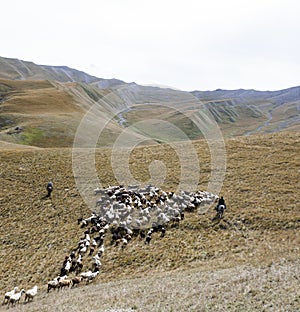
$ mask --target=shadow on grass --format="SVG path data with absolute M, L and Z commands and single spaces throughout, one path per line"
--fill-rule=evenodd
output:
M 42 199 L 40 200 L 44 200 L 48 199 L 52 200 L 51 196 L 49 196 L 48 194 L 46 195 L 40 198 Z

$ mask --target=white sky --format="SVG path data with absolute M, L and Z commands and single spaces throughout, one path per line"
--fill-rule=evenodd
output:
M 149 1 L 137 0 L 10 0 L 1 2 L 1 10 L 0 27 L 1 31 L 0 56 L 17 58 L 45 65 L 66 65 L 102 78 L 116 78 L 141 84 L 162 84 L 189 91 L 194 90 L 213 90 L 217 88 L 228 89 L 244 88 L 262 90 L 276 90 L 300 85 L 300 1 L 296 0 L 181 0 L 153 0 Z

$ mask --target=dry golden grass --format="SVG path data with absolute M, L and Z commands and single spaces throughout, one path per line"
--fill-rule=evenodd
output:
M 77 243 L 83 231 L 77 225 L 77 216 L 88 216 L 90 212 L 77 191 L 73 175 L 70 149 L 2 150 L 0 154 L 0 188 L 1 226 L 0 288 L 3 293 L 16 285 L 26 288 L 38 284 L 41 289 L 35 303 L 23 305 L 17 309 L 29 311 L 50 311 L 49 306 L 60 312 L 68 308 L 74 311 L 101 311 L 111 307 L 134 308 L 141 311 L 295 311 L 300 308 L 297 286 L 299 275 L 299 229 L 300 225 L 299 192 L 300 145 L 299 133 L 283 133 L 279 134 L 231 139 L 226 141 L 227 159 L 227 171 L 222 191 L 228 206 L 224 219 L 220 222 L 211 221 L 214 213 L 211 209 L 206 215 L 188 214 L 178 228 L 169 228 L 166 237 L 161 239 L 154 234 L 151 244 L 147 246 L 139 238 L 135 238 L 124 250 L 109 245 L 109 237 L 105 238 L 107 247 L 103 260 L 101 273 L 93 286 L 83 286 L 76 290 L 65 291 L 63 295 L 46 294 L 45 286 L 48 281 L 58 274 L 63 259 Z M 148 164 L 155 159 L 161 159 L 166 164 L 174 160 L 167 173 L 164 189 L 175 189 L 179 180 L 180 170 L 176 156 L 168 145 L 136 148 L 132 153 L 131 168 L 134 176 L 142 182 L 149 179 Z M 98 171 L 103 185 L 117 184 L 110 163 L 111 149 L 98 149 L 96 158 Z M 195 145 L 198 151 L 201 167 L 199 189 L 205 189 L 209 178 L 210 159 L 205 142 L 197 141 Z M 53 180 L 55 188 L 52 199 L 41 199 L 45 194 L 45 185 L 48 180 Z M 99 299 L 90 306 L 85 306 L 79 296 Z M 291 306 L 284 310 L 286 304 Z
M 254 267 L 249 265 L 239 265 L 231 268 L 206 270 L 200 267 L 181 271 L 176 270 L 132 279 L 123 279 L 106 283 L 99 283 L 54 293 L 41 292 L 33 303 L 19 305 L 17 311 L 29 311 L 33 312 L 44 311 L 98 311 L 112 312 L 147 311 L 184 311 L 188 312 L 223 311 L 236 311 L 259 312 L 263 311 L 286 312 L 292 312 L 299 311 L 300 300 L 299 281 L 299 259 L 294 262 L 283 260 L 278 263 Z
M 98 103 L 94 111 L 97 116 L 92 117 L 94 124 L 105 124 L 105 128 L 101 133 L 99 141 L 99 146 L 110 146 L 123 130 L 114 118 L 113 112 L 116 108 L 112 106 L 118 104 L 115 96 L 116 103 L 111 98 L 111 91 L 107 90 L 101 90 L 89 85 L 74 83 L 63 83 L 44 81 L 18 81 L 4 80 L 0 79 L 0 141 L 4 141 L 10 143 L 27 145 L 39 147 L 73 147 L 74 136 L 83 117 L 92 106 Z M 103 101 L 99 105 L 98 100 L 109 93 L 112 103 Z M 16 127 L 24 129 L 19 132 L 14 131 Z M 134 132 L 132 136 L 138 136 Z

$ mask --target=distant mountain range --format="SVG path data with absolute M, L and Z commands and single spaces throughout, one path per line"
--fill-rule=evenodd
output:
M 124 127 L 134 125 L 130 130 L 133 136 L 148 142 L 163 142 L 173 138 L 161 136 L 162 130 L 158 125 L 154 132 L 144 125 L 151 119 L 161 119 L 172 123 L 184 131 L 189 138 L 194 139 L 202 138 L 201 132 L 189 118 L 192 114 L 201 109 L 208 109 L 218 124 L 224 136 L 228 137 L 233 136 L 282 131 L 298 131 L 300 127 L 300 86 L 277 91 L 235 90 L 222 90 L 185 92 L 171 89 L 139 85 L 135 83 L 129 83 L 116 79 L 106 79 L 95 77 L 81 71 L 64 66 L 58 66 L 38 65 L 30 62 L 0 57 L 0 140 L 8 142 L 25 144 L 45 147 L 52 146 L 71 146 L 77 128 L 82 118 L 91 107 L 96 104 L 99 115 L 99 122 L 107 123 L 102 135 L 102 141 L 98 145 L 111 145 L 114 139 L 123 131 Z
M 0 78 L 4 79 L 19 80 L 46 80 L 62 82 L 77 82 L 89 84 L 94 84 L 100 88 L 107 88 L 125 83 L 123 81 L 116 79 L 104 79 L 95 77 L 88 74 L 84 72 L 64 66 L 58 66 L 38 65 L 32 62 L 24 61 L 15 59 L 0 57 Z

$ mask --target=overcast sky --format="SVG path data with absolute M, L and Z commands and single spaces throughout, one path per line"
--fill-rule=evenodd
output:
M 66 65 L 102 78 L 117 78 L 129 82 L 144 84 L 161 84 L 188 91 L 195 90 L 233 89 L 240 88 L 263 90 L 276 90 L 300 85 L 300 1 L 296 0 L 181 0 L 153 0 L 149 1 L 139 0 L 10 0 L 1 2 L 1 12 L 0 25 L 1 33 L 0 56 L 17 58 L 45 65 Z

